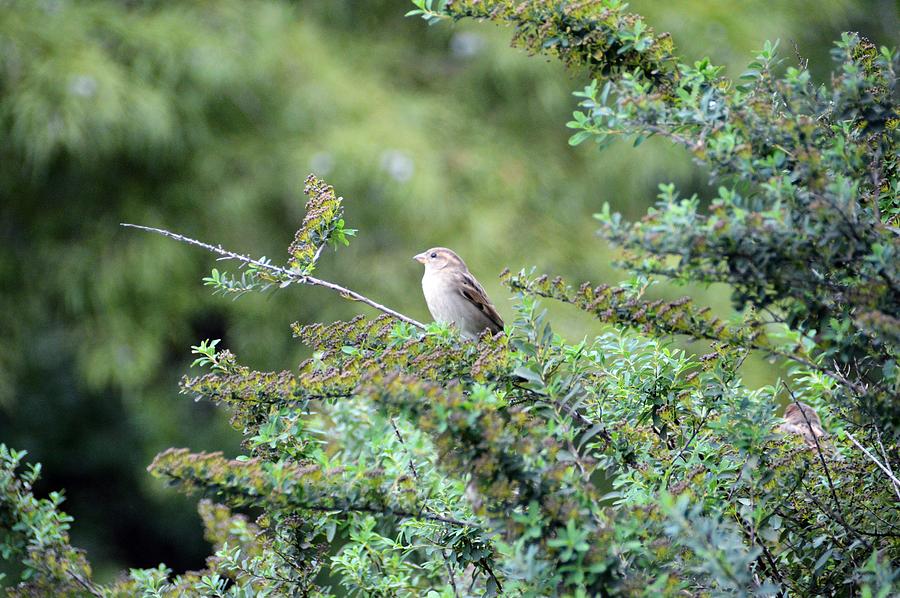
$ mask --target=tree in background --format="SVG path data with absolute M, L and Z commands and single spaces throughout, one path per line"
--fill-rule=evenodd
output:
M 568 10 L 535 3 L 496 2 L 419 7 L 427 18 L 473 16 L 512 21 L 520 42 L 590 70 L 597 82 L 583 92 L 585 112 L 576 114 L 574 142 L 614 135 L 661 136 L 685 146 L 710 169 L 721 195 L 707 213 L 699 212 L 696 198 L 679 201 L 672 186 L 662 189 L 661 205 L 634 228 L 605 211 L 601 218 L 608 238 L 624 247 L 634 278 L 623 286 L 567 288 L 561 281 L 515 275 L 506 284 L 522 293 L 519 319 L 504 337 L 466 346 L 447 330 L 432 328 L 425 335 L 385 320 L 296 328 L 297 335 L 317 351 L 298 373 L 257 374 L 207 345 L 198 348 L 213 373 L 185 384 L 186 391 L 229 404 L 251 460 L 228 462 L 214 455 L 173 452 L 159 456 L 153 471 L 190 488 L 203 487 L 231 506 L 259 505 L 267 514 L 254 525 L 208 503 L 202 509 L 209 537 L 220 549 L 208 573 L 174 580 L 201 593 L 301 589 L 340 584 L 367 593 L 418 593 L 429 586 L 450 594 L 479 591 L 555 593 L 585 591 L 772 591 L 779 586 L 803 593 L 889 587 L 892 571 L 883 564 L 897 558 L 892 510 L 896 461 L 896 221 L 896 58 L 848 35 L 839 47 L 840 71 L 827 91 L 812 84 L 803 67 L 774 76 L 772 48 L 763 51 L 741 89 L 706 62 L 678 64 L 671 44 L 613 2 L 579 4 Z M 27 552 L 35 584 L 99 592 L 82 558 L 68 547 L 54 503 L 35 501 L 27 488 L 34 476 L 12 477 L 17 455 L 6 452 L 4 516 L 17 525 L 7 544 L 17 556 Z M 530 298 L 538 294 L 575 304 L 602 320 L 662 337 L 679 334 L 716 341 L 716 352 L 694 359 L 657 340 L 618 330 L 573 347 L 554 335 Z M 725 323 L 683 301 L 646 300 L 647 274 L 700 282 L 730 282 L 744 319 Z M 774 439 L 773 408 L 781 395 L 819 407 L 841 461 Z M 788 384 L 751 391 L 741 384 L 735 370 L 750 349 L 796 364 Z M 247 285 L 298 282 L 317 264 L 296 244 L 290 277 L 264 268 L 253 270 Z M 316 248 L 340 228 L 337 207 L 331 219 L 306 225 L 298 238 Z M 163 570 L 134 571 L 119 591 L 166 586 Z M 314 205 L 337 205 L 327 186 L 309 181 Z M 221 290 L 242 290 L 235 278 L 212 279 Z M 603 480 L 612 477 L 619 494 L 602 496 Z

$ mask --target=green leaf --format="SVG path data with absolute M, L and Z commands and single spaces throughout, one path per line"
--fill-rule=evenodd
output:
M 592 135 L 592 132 L 588 131 L 580 131 L 576 133 L 569 138 L 568 142 L 570 146 L 577 146 Z

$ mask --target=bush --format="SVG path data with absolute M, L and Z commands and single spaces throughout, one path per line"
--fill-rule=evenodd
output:
M 219 292 L 237 294 L 296 285 L 324 286 L 385 311 L 381 317 L 293 326 L 294 336 L 315 351 L 296 371 L 255 372 L 210 340 L 193 348 L 207 374 L 182 380 L 183 393 L 224 407 L 243 436 L 244 454 L 235 458 L 174 448 L 157 456 L 149 471 L 184 491 L 216 499 L 199 503 L 208 538 L 216 548 L 204 571 L 174 575 L 165 567 L 131 571 L 109 587 L 96 585 L 84 556 L 69 545 L 60 494 L 37 500 L 30 491 L 38 469 L 18 473 L 22 453 L 0 450 L 2 554 L 25 565 L 18 591 L 105 595 L 565 595 L 891 595 L 900 574 L 900 490 L 898 340 L 900 336 L 900 174 L 898 168 L 897 53 L 847 33 L 834 49 L 838 67 L 828 86 L 815 86 L 804 64 L 780 69 L 775 44 L 767 44 L 738 83 L 725 78 L 708 60 L 684 65 L 667 35 L 658 35 L 616 0 L 586 2 L 417 0 L 413 13 L 431 21 L 471 17 L 513 24 L 516 43 L 592 73 L 572 122 L 572 144 L 661 136 L 688 150 L 720 189 L 708 207 L 662 184 L 658 205 L 639 222 L 627 223 L 607 208 L 597 215 L 603 235 L 618 246 L 632 278 L 616 286 L 579 284 L 528 272 L 504 273 L 502 280 L 517 295 L 517 317 L 504 333 L 469 343 L 445 325 L 424 325 L 314 275 L 323 247 L 348 243 L 341 199 L 314 175 L 307 180 L 307 215 L 283 266 L 206 247 L 241 264 L 241 275 L 214 270 L 205 282 Z M 723 322 L 686 299 L 650 301 L 645 293 L 658 277 L 682 283 L 729 283 L 740 317 Z M 567 303 L 611 325 L 606 333 L 572 344 L 554 333 L 539 298 Z M 737 369 L 751 351 L 790 366 L 789 375 L 771 386 L 753 390 L 742 384 Z M 783 401 L 816 408 L 828 437 L 784 434 L 775 411 Z M 709 353 L 693 357 L 673 344 L 681 336 L 710 343 Z M 259 514 L 254 524 L 234 509 Z

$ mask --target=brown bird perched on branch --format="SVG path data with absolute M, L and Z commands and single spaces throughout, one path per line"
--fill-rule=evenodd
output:
M 809 447 L 815 449 L 817 445 L 817 438 L 821 445 L 827 436 L 822 426 L 821 420 L 813 408 L 803 402 L 796 402 L 788 405 L 783 416 L 784 422 L 779 426 L 779 430 L 785 433 L 800 435 Z
M 476 339 L 487 328 L 493 335 L 503 330 L 503 321 L 481 285 L 469 271 L 462 259 L 449 248 L 435 247 L 416 255 L 413 259 L 425 265 L 425 271 L 422 281 L 423 292 L 430 312 L 435 321 L 456 325 L 465 338 Z

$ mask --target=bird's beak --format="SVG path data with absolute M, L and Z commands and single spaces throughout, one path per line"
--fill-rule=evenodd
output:
M 426 253 L 424 252 L 416 255 L 412 258 L 413 260 L 423 264 L 426 262 L 427 258 Z

